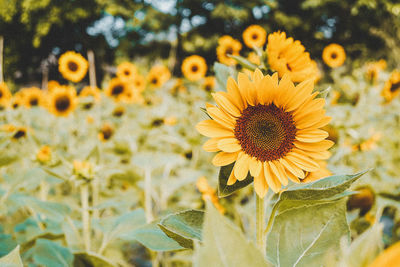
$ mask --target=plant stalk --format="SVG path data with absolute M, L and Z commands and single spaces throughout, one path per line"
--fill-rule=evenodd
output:
M 94 54 L 92 50 L 89 50 L 87 53 L 89 64 L 89 76 L 90 86 L 93 87 L 97 87 L 96 77 L 95 64 Z
M 83 228 L 83 234 L 85 249 L 86 251 L 90 251 L 91 247 L 91 245 L 90 232 L 91 232 L 90 225 L 89 202 L 89 191 L 88 184 L 83 184 L 80 189 L 81 191 L 82 220 Z
M 3 71 L 3 55 L 4 41 L 4 37 L 2 36 L 0 36 L 0 82 L 1 84 L 4 80 Z
M 259 197 L 256 193 L 256 242 L 257 246 L 264 256 L 265 258 L 266 254 L 266 248 L 265 246 L 266 244 L 264 236 L 265 212 L 264 199 Z
M 146 167 L 145 172 L 145 191 L 144 189 L 145 198 L 144 202 L 146 219 L 147 223 L 151 222 L 153 220 L 152 203 L 152 198 L 151 193 L 152 189 L 151 176 L 151 169 L 150 167 Z

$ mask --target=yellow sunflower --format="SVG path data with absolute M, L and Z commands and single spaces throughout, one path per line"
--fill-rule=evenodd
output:
M 55 88 L 60 86 L 59 82 L 54 80 L 50 80 L 47 85 L 47 90 L 50 91 L 51 91 Z
M 82 80 L 85 76 L 87 72 L 88 68 L 88 63 L 86 59 L 80 54 L 72 51 L 69 51 L 65 53 L 59 58 L 59 71 L 65 79 L 76 83 Z
M 203 84 L 203 87 L 205 91 L 210 92 L 214 90 L 216 81 L 215 82 L 215 77 L 213 76 L 207 76 L 209 77 L 205 77 Z
M 142 75 L 138 74 L 136 75 L 135 75 L 131 81 L 132 87 L 136 90 L 140 92 L 143 92 L 145 90 L 146 86 L 146 80 Z
M 121 97 L 121 101 L 125 103 L 131 104 L 135 103 L 140 104 L 144 103 L 144 99 L 142 96 L 140 91 L 136 90 L 131 86 L 128 87 L 128 88 Z
M 279 73 L 279 77 L 283 77 L 284 74 L 288 74 L 293 82 L 299 82 L 316 77 L 316 70 L 311 60 L 308 52 L 306 52 L 304 47 L 297 39 L 296 41 L 292 38 L 286 38 L 286 32 L 275 32 L 268 35 L 268 42 L 267 46 L 268 62 L 271 68 Z
M 106 123 L 107 124 L 104 124 L 100 130 L 99 134 L 98 135 L 99 140 L 103 141 L 103 142 L 107 141 L 113 136 L 114 132 L 114 130 L 112 126 Z
M 227 35 L 221 37 L 218 41 L 218 46 L 216 50 L 218 61 L 224 64 L 229 65 L 234 65 L 236 64 L 236 60 L 228 56 L 230 55 L 234 55 L 238 56 L 240 51 L 242 48 L 242 44 L 237 40 Z
M 16 109 L 17 108 L 24 105 L 25 98 L 24 97 L 24 92 L 22 89 L 14 94 L 12 98 L 11 103 L 12 108 Z
M 37 106 L 43 106 L 45 102 L 45 96 L 44 92 L 40 89 L 36 87 L 32 87 L 30 88 L 25 88 L 21 90 L 21 91 L 23 95 L 23 105 L 28 108 L 34 107 Z
M 6 83 L 2 82 L 0 84 L 0 108 L 4 108 L 9 106 L 10 104 L 11 98 L 12 100 L 12 95 Z
M 47 100 L 47 109 L 52 113 L 57 116 L 68 116 L 75 108 L 78 102 L 75 90 L 70 88 L 71 87 L 58 87 L 53 90 L 53 91 L 49 93 Z
M 172 95 L 176 96 L 181 93 L 186 93 L 187 91 L 187 90 L 186 86 L 185 86 L 182 78 L 178 78 L 175 80 L 175 84 L 171 87 L 171 91 L 170 89 Z
M 248 55 L 247 59 L 252 63 L 256 65 L 260 65 L 261 64 L 261 60 L 259 56 L 254 52 L 250 52 Z
M 400 71 L 398 70 L 394 70 L 391 74 L 389 80 L 386 81 L 383 89 L 381 95 L 385 98 L 386 102 L 389 102 L 393 100 L 396 96 L 400 94 Z
M 205 75 L 207 71 L 207 65 L 205 59 L 202 57 L 197 55 L 193 55 L 184 59 L 184 60 L 181 67 L 182 72 L 187 79 L 191 81 L 197 81 L 203 78 Z
M 124 115 L 125 113 L 125 107 L 121 106 L 118 106 L 113 110 L 112 115 L 115 117 L 120 117 Z
M 127 83 L 118 78 L 115 78 L 111 79 L 108 86 L 105 91 L 105 94 L 110 97 L 117 101 L 121 100 L 121 99 L 125 93 L 129 90 L 129 87 Z
M 137 73 L 137 67 L 133 64 L 129 62 L 124 62 L 118 65 L 116 74 L 118 78 L 119 78 L 123 81 L 129 81 L 133 79 Z
M 93 97 L 93 99 L 97 102 L 101 100 L 101 96 L 100 89 L 96 87 L 90 86 L 86 86 L 80 91 L 79 96 L 82 97 Z
M 46 145 L 43 145 L 39 150 L 36 155 L 36 158 L 39 162 L 44 163 L 45 163 L 51 160 L 51 155 L 52 155 L 50 146 Z
M 322 58 L 323 60 L 329 67 L 334 68 L 341 66 L 342 66 L 346 58 L 346 54 L 344 49 L 341 45 L 333 43 L 325 47 L 322 54 Z
M 332 175 L 331 171 L 327 168 L 327 164 L 326 161 L 321 160 L 316 160 L 320 167 L 321 168 L 314 172 L 307 172 L 305 178 L 300 182 L 305 183 L 313 182 L 315 181 Z
M 157 66 L 153 66 L 150 70 L 147 77 L 147 80 L 150 86 L 154 88 L 158 88 L 160 87 L 171 78 L 171 74 L 167 67 L 166 67 L 162 65 L 155 65 Z
M 400 260 L 400 243 L 398 240 L 398 242 L 392 245 L 386 249 L 381 253 L 378 256 L 368 267 L 395 267 L 399 266 Z
M 384 70 L 386 68 L 386 64 L 387 65 L 385 60 L 382 59 L 376 62 L 371 62 L 367 64 L 366 76 L 367 80 L 372 81 L 370 82 L 375 82 L 378 78 L 380 71 Z
M 26 138 L 28 129 L 26 128 L 28 127 L 16 127 L 16 129 L 15 129 L 13 134 L 11 138 L 14 141 L 16 141 L 22 138 Z
M 244 42 L 247 47 L 252 48 L 257 47 L 261 47 L 265 44 L 266 40 L 266 32 L 263 27 L 262 27 L 258 25 L 252 25 L 248 27 L 247 27 L 243 33 L 242 37 Z
M 254 178 L 255 191 L 260 197 L 264 197 L 269 187 L 275 192 L 279 192 L 282 185 L 286 186 L 289 179 L 297 183 L 304 179 L 307 172 L 314 172 L 320 169 L 317 160 L 327 159 L 330 155 L 328 149 L 335 143 L 324 139 L 328 137 L 328 133 L 320 129 L 329 123 L 331 118 L 325 115 L 324 105 L 326 101 L 322 98 L 316 98 L 318 92 L 312 93 L 315 84 L 312 79 L 306 80 L 295 86 L 288 75 L 284 75 L 278 85 L 278 74 L 264 76 L 258 68 L 253 74 L 251 80 L 243 73 L 238 74 L 238 84 L 231 76 L 227 82 L 227 92 L 217 92 L 212 95 L 218 106 L 206 104 L 207 113 L 212 118 L 201 122 L 196 125 L 198 131 L 211 139 L 206 142 L 203 147 L 207 152 L 219 152 L 211 162 L 216 166 L 224 166 L 234 163 L 227 185 L 231 185 L 246 178 L 249 172 Z

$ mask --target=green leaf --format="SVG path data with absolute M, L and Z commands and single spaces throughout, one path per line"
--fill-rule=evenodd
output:
M 181 246 L 174 240 L 169 237 L 158 227 L 159 221 L 155 221 L 138 228 L 133 231 L 120 237 L 126 240 L 135 240 L 139 242 L 146 247 L 152 250 L 157 251 L 168 251 L 181 250 L 186 248 Z
M 268 266 L 261 252 L 256 248 L 254 244 L 248 241 L 238 227 L 235 226 L 222 215 L 208 202 L 203 229 L 203 245 L 195 245 L 195 262 L 194 266 L 199 267 L 221 266 L 238 267 L 246 266 L 257 267 L 263 267 Z
M 217 85 L 217 89 L 220 91 L 225 91 L 226 86 L 229 76 L 232 76 L 232 78 L 235 74 L 235 70 L 223 64 L 216 62 L 215 62 L 213 67 L 215 74 Z
M 323 90 L 319 91 L 319 93 L 318 97 L 326 99 L 329 94 L 331 90 L 331 89 L 330 85 L 329 87 Z
M 12 163 L 18 159 L 19 158 L 15 155 L 10 155 L 2 153 L 0 153 L 0 167 L 6 166 Z
M 11 252 L 5 256 L 0 258 L 0 266 L 5 267 L 23 267 L 23 264 L 20 255 L 20 248 L 21 247 L 17 246 Z
M 176 241 L 183 247 L 193 249 L 193 240 L 201 241 L 201 234 L 204 216 L 204 212 L 196 210 L 189 210 L 169 215 L 162 220 L 158 225 L 165 234 Z
M 1 233 L 1 228 L 0 230 L 0 257 L 4 256 L 5 255 L 14 249 L 17 245 L 17 244 L 13 238 L 12 239 L 12 235 Z
M 240 56 L 232 55 L 229 56 L 233 58 L 237 61 L 237 62 L 245 68 L 250 70 L 253 71 L 259 67 L 256 64 L 252 63 L 248 60 L 247 59 Z
M 55 221 L 63 221 L 66 215 L 68 215 L 71 211 L 69 207 L 69 206 L 59 203 L 46 201 L 42 201 L 35 198 L 29 197 L 25 197 L 24 201 L 26 205 L 31 207 L 32 208 L 38 213 L 47 217 L 48 218 L 50 218 Z
M 253 178 L 249 173 L 248 175 L 245 179 L 241 181 L 237 181 L 235 184 L 231 185 L 227 185 L 227 182 L 234 166 L 234 163 L 231 164 L 226 166 L 221 167 L 220 170 L 219 175 L 218 192 L 218 196 L 220 197 L 224 197 L 228 196 L 232 194 L 236 191 L 247 186 L 248 185 L 253 182 Z
M 70 250 L 56 243 L 46 239 L 37 239 L 35 245 L 32 249 L 32 253 L 35 263 L 43 266 L 62 267 L 68 267 L 72 266 L 73 261 L 74 257 Z
M 75 255 L 74 260 L 73 266 L 76 267 L 117 267 L 117 265 L 112 263 L 111 261 L 100 255 L 92 252 L 77 252 L 73 254 Z

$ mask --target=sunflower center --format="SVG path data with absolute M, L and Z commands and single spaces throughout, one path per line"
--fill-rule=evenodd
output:
M 78 67 L 78 64 L 72 61 L 69 61 L 68 64 L 68 69 L 73 72 L 77 71 Z
M 24 137 L 26 134 L 27 133 L 23 130 L 18 130 L 13 136 L 14 139 L 18 139 Z
M 111 94 L 115 96 L 121 94 L 123 91 L 123 87 L 122 85 L 118 85 L 113 87 L 112 92 Z
M 338 55 L 336 53 L 332 53 L 331 56 L 332 59 L 336 59 Z
M 127 70 L 125 70 L 124 73 L 127 77 L 128 76 L 130 75 L 130 72 Z
M 197 65 L 193 65 L 191 68 L 192 72 L 197 72 L 198 70 L 198 66 Z
M 151 81 L 152 84 L 157 84 L 157 78 L 153 78 Z
M 4 97 L 3 96 L 3 92 L 1 91 L 0 91 L 0 98 Z
M 390 91 L 393 92 L 394 92 L 400 89 L 400 82 L 396 82 L 398 83 L 393 83 L 390 88 Z
M 292 69 L 288 63 L 287 62 L 286 66 L 289 71 L 292 71 Z
M 66 111 L 70 107 L 71 103 L 69 96 L 63 95 L 56 99 L 55 106 L 57 110 L 63 112 L 61 111 Z
M 233 52 L 233 48 L 231 46 L 228 46 L 227 48 L 226 46 L 225 55 L 231 55 Z
M 37 98 L 31 98 L 29 102 L 30 105 L 33 106 L 37 106 L 39 101 L 38 100 Z
M 253 34 L 252 37 L 253 41 L 254 40 L 258 39 L 258 35 L 257 34 Z
M 287 154 L 294 146 L 293 141 L 295 140 L 296 128 L 291 113 L 284 111 L 273 104 L 267 105 L 259 104 L 255 106 L 250 106 L 244 110 L 241 117 L 236 121 L 235 136 L 238 140 L 244 152 L 251 156 L 252 156 L 263 162 L 276 160 L 281 158 Z

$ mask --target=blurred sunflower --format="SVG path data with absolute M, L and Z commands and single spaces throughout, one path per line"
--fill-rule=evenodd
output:
M 43 106 L 45 102 L 45 96 L 44 92 L 40 89 L 36 87 L 33 87 L 29 88 L 25 88 L 20 91 L 23 92 L 23 103 L 25 107 L 29 108 L 37 106 Z
M 132 85 L 134 89 L 140 92 L 143 92 L 145 90 L 146 86 L 146 80 L 142 75 L 138 74 L 136 75 L 135 75 L 131 81 Z
M 51 150 L 50 146 L 46 145 L 43 145 L 39 150 L 36 155 L 36 158 L 39 162 L 44 163 L 45 163 L 51 160 Z
M 185 86 L 182 78 L 178 78 L 175 80 L 175 84 L 172 86 L 171 90 L 171 94 L 175 96 L 180 93 L 184 93 L 188 91 L 187 90 L 186 86 Z
M 47 98 L 47 104 L 46 104 L 49 111 L 50 112 L 57 116 L 68 116 L 75 108 L 77 104 L 76 90 L 69 88 L 71 87 L 57 87 L 51 92 L 49 94 Z
M 267 34 L 263 27 L 262 27 L 258 25 L 250 25 L 250 26 L 246 28 L 242 35 L 245 45 L 250 48 L 258 47 L 262 47 L 265 43 Z
M 344 49 L 341 45 L 333 43 L 325 47 L 322 54 L 322 58 L 323 60 L 329 67 L 334 68 L 341 66 L 342 66 L 346 58 L 346 54 Z
M 207 65 L 205 59 L 202 57 L 197 55 L 193 55 L 184 59 L 184 60 L 181 67 L 182 72 L 187 79 L 191 81 L 197 81 L 203 78 L 205 75 L 207 71 Z
M 314 65 L 313 65 L 308 52 L 306 52 L 304 47 L 297 39 L 296 41 L 292 38 L 286 38 L 286 32 L 275 32 L 268 35 L 268 42 L 267 46 L 268 62 L 272 69 L 278 72 L 280 78 L 287 73 L 293 82 L 299 82 L 316 77 L 316 70 Z
M 137 73 L 137 67 L 133 64 L 129 62 L 124 62 L 118 65 L 116 74 L 118 78 L 122 79 L 121 80 L 126 82 L 132 80 L 135 76 Z
M 396 96 L 400 94 L 400 71 L 398 70 L 394 70 L 391 74 L 389 79 L 386 81 L 383 89 L 381 93 L 381 95 L 385 98 L 386 102 L 389 102 L 393 100 Z
M 250 52 L 248 55 L 247 59 L 252 63 L 256 65 L 260 65 L 261 64 L 261 60 L 259 56 L 254 52 Z
M 214 90 L 215 86 L 215 77 L 213 76 L 207 76 L 209 77 L 205 77 L 203 84 L 203 87 L 205 91 L 210 92 Z
M 112 126 L 106 123 L 107 124 L 104 124 L 100 130 L 99 134 L 98 135 L 99 140 L 103 141 L 103 142 L 107 141 L 113 136 L 114 132 L 114 130 Z
M 10 104 L 11 98 L 12 100 L 12 95 L 6 83 L 2 82 L 0 84 L 0 108 L 8 107 Z
M 144 99 L 142 96 L 140 91 L 136 90 L 131 86 L 129 86 L 127 90 L 125 92 L 121 97 L 121 101 L 125 103 L 131 104 L 136 103 L 136 104 L 140 104 L 144 103 Z
M 379 255 L 368 267 L 395 267 L 399 266 L 400 258 L 400 241 L 397 242 L 386 249 L 381 253 Z
M 329 123 L 331 118 L 325 115 L 324 105 L 326 101 L 322 98 L 316 98 L 318 92 L 312 93 L 315 84 L 312 79 L 306 80 L 295 86 L 288 75 L 284 75 L 278 85 L 278 74 L 264 76 L 258 68 L 253 74 L 251 80 L 243 73 L 238 74 L 238 84 L 231 76 L 227 82 L 227 92 L 217 92 L 212 95 L 218 106 L 206 104 L 207 113 L 213 119 L 202 121 L 195 126 L 201 134 L 211 138 L 202 146 L 207 152 L 220 152 L 213 158 L 212 163 L 216 166 L 224 166 L 234 163 L 227 185 L 231 185 L 246 178 L 249 172 L 254 178 L 255 191 L 260 197 L 264 197 L 269 187 L 275 192 L 279 192 L 282 185 L 286 186 L 289 179 L 297 183 L 304 179 L 307 172 L 314 172 L 321 169 L 317 161 L 329 158 L 330 154 L 327 150 L 335 143 L 326 139 L 329 133 L 319 129 Z
M 22 89 L 14 94 L 12 98 L 11 103 L 12 108 L 16 109 L 17 108 L 24 105 L 24 100 L 25 100 L 24 96 L 24 92 Z
M 236 60 L 228 56 L 230 55 L 234 55 L 238 56 L 240 51 L 242 48 L 242 44 L 238 41 L 227 35 L 226 35 L 219 38 L 218 42 L 218 46 L 216 50 L 218 61 L 224 64 L 229 65 L 234 65 L 236 64 Z
M 85 76 L 87 72 L 88 68 L 88 63 L 86 59 L 80 54 L 72 51 L 69 51 L 65 53 L 59 58 L 59 71 L 65 79 L 76 83 L 82 80 Z
M 80 97 L 93 97 L 93 99 L 97 102 L 101 100 L 101 96 L 100 89 L 96 87 L 90 86 L 86 86 L 80 91 L 79 96 Z
M 147 80 L 150 86 L 154 88 L 158 88 L 160 87 L 171 78 L 171 74 L 167 67 L 166 67 L 162 65 L 154 65 L 150 70 L 147 77 Z
M 117 77 L 112 79 L 111 79 L 108 86 L 105 91 L 105 94 L 115 100 L 119 101 L 125 93 L 129 90 L 128 85 L 128 84 Z
M 320 179 L 327 177 L 332 175 L 331 171 L 327 168 L 327 162 L 322 160 L 317 160 L 316 162 L 318 163 L 320 167 L 317 171 L 311 172 L 306 172 L 305 178 L 300 182 L 305 183 L 313 182 Z
M 27 127 L 16 127 L 12 136 L 11 139 L 15 141 L 21 139 L 21 138 L 25 138 L 27 135 Z
M 112 116 L 116 117 L 120 117 L 124 115 L 125 113 L 125 108 L 122 106 L 118 106 L 113 110 L 112 115 Z
M 47 85 L 47 86 L 48 91 L 51 91 L 55 88 L 60 86 L 59 82 L 54 80 L 50 80 Z
M 386 64 L 387 65 L 385 60 L 382 59 L 376 62 L 369 62 L 366 66 L 367 70 L 366 71 L 366 76 L 367 80 L 372 81 L 370 82 L 375 82 L 378 78 L 380 71 L 384 70 L 386 68 Z

